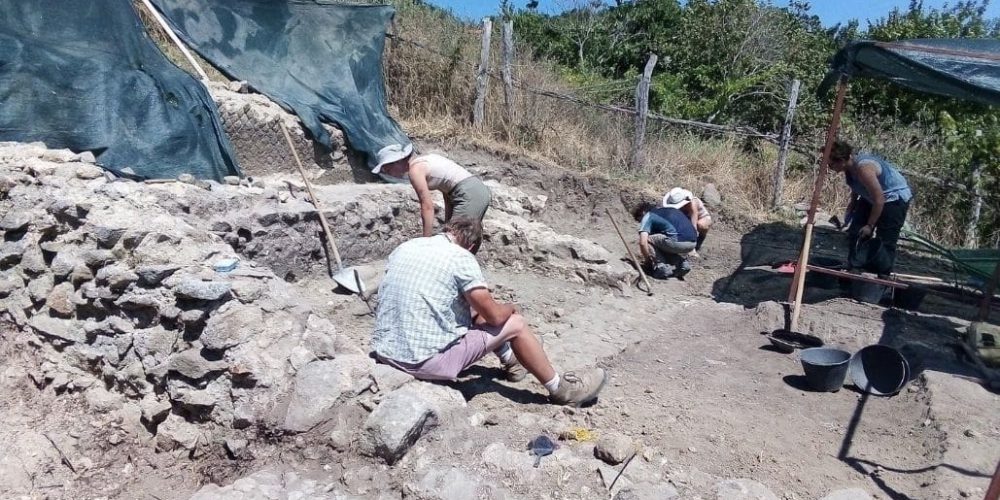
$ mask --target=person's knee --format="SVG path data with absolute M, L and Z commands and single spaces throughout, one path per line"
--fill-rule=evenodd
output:
M 528 324 L 526 319 L 519 313 L 513 313 L 505 323 L 502 329 L 501 334 L 504 340 L 510 339 L 522 334 L 523 333 L 528 331 Z

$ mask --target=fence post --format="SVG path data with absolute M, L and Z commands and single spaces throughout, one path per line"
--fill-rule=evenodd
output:
M 789 100 L 779 145 L 779 154 L 773 182 L 772 208 L 778 208 L 782 202 L 783 187 L 789 147 L 791 140 L 791 129 L 798 98 L 801 82 L 796 78 L 792 83 Z
M 975 165 L 972 174 L 972 187 L 974 198 L 970 218 L 966 228 L 965 245 L 968 248 L 978 248 L 978 227 L 981 216 L 983 202 L 983 198 L 981 189 L 982 165 Z
M 503 62 L 502 73 L 505 101 L 508 123 L 513 124 L 515 115 L 514 108 L 514 91 L 513 84 L 512 67 L 514 56 L 513 31 L 513 20 L 507 19 L 504 23 L 503 27 L 502 48 Z
M 483 18 L 483 29 L 480 64 L 477 69 L 476 78 L 476 95 L 473 113 L 473 125 L 477 128 L 482 128 L 484 119 L 484 114 L 485 102 L 488 85 L 488 79 L 490 52 L 490 44 L 492 29 L 492 21 L 489 17 Z
M 635 93 L 636 106 L 635 129 L 630 165 L 632 169 L 638 169 L 643 165 L 645 160 L 644 149 L 644 142 L 646 127 L 646 122 L 648 111 L 648 97 L 651 75 L 658 58 L 657 54 L 651 54 L 645 66 L 642 77 L 637 85 Z

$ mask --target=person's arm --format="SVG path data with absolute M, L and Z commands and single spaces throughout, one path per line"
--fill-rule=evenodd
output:
M 649 232 L 639 232 L 639 244 L 640 252 L 643 258 L 643 262 L 651 262 L 653 259 L 653 255 L 650 244 L 649 239 Z
M 478 287 L 465 292 L 465 296 L 472 309 L 477 316 L 477 323 L 484 323 L 496 327 L 502 327 L 507 321 L 516 311 L 515 307 L 512 304 L 500 303 L 495 300 L 489 290 L 484 287 Z
M 410 166 L 409 177 L 412 186 L 417 195 L 420 205 L 420 211 L 422 223 L 422 236 L 427 237 L 432 235 L 434 223 L 434 206 L 432 194 L 428 187 L 426 178 L 427 172 L 426 167 L 421 163 L 416 163 Z
M 876 174 L 877 165 L 873 165 L 868 162 L 863 162 L 858 165 L 858 178 L 872 198 L 872 207 L 867 221 L 865 226 L 861 228 L 859 235 L 863 237 L 867 237 L 871 236 L 881 215 L 885 203 L 885 199 L 883 191 Z
M 697 198 L 693 198 L 689 204 L 690 210 L 690 219 L 693 227 L 697 229 L 698 225 L 698 215 L 700 212 L 700 208 L 701 200 Z

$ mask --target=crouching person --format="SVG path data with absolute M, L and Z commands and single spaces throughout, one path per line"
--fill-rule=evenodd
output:
M 669 207 L 658 207 L 652 202 L 642 202 L 633 212 L 634 219 L 639 222 L 639 247 L 645 261 L 652 265 L 652 277 L 659 279 L 666 279 L 670 277 L 683 278 L 691 269 L 687 256 L 695 250 L 698 234 L 689 217 L 677 208 Z
M 603 369 L 557 374 L 524 317 L 511 304 L 499 303 L 492 297 L 474 253 L 478 249 L 482 238 L 482 226 L 478 220 L 456 217 L 445 225 L 441 234 L 410 240 L 397 247 L 388 258 L 386 273 L 379 289 L 379 299 L 372 345 L 376 359 L 423 380 L 453 380 L 464 370 L 492 351 L 500 358 L 509 381 L 520 381 L 529 372 L 548 389 L 553 403 L 578 405 L 595 399 L 608 377 Z

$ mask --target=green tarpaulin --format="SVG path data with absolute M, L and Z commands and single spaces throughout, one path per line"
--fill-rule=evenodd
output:
M 990 105 L 1000 104 L 1000 40 L 976 39 L 916 39 L 891 42 L 864 41 L 851 43 L 836 54 L 831 64 L 831 70 L 820 86 L 819 93 L 824 95 L 836 82 L 840 75 L 870 77 L 885 79 L 904 87 L 923 92 Z

